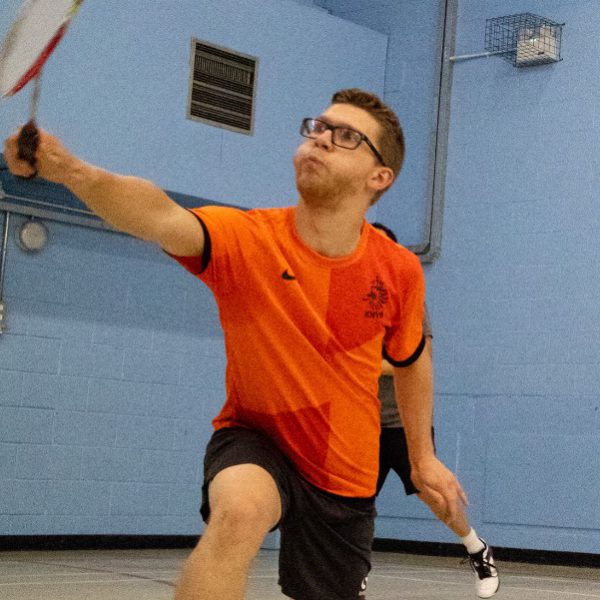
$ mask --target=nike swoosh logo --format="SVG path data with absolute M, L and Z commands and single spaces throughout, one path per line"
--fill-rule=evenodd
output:
M 288 273 L 288 272 L 287 268 L 282 274 L 282 278 L 285 280 L 296 280 L 296 277 Z

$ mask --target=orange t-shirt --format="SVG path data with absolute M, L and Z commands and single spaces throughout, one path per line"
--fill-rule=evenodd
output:
M 213 423 L 215 429 L 237 426 L 260 430 L 276 444 L 310 483 L 328 492 L 349 497 L 368 497 L 374 494 L 378 468 L 379 415 L 378 384 L 382 354 L 399 366 L 416 361 L 423 347 L 424 278 L 418 258 L 408 250 L 386 238 L 366 222 L 357 248 L 351 255 L 339 258 L 324 257 L 306 245 L 295 231 L 295 208 L 243 210 L 211 206 L 193 210 L 203 225 L 207 238 L 204 258 L 174 257 L 210 287 L 216 299 L 224 334 L 227 359 L 226 378 L 227 401 Z

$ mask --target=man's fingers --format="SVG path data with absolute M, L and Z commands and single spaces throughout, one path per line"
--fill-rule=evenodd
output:
M 453 481 L 442 490 L 439 491 L 443 494 L 445 518 L 444 522 L 451 523 L 457 519 L 460 515 L 463 507 L 466 506 L 466 495 L 456 480 Z
M 459 518 L 463 510 L 468 504 L 468 497 L 455 475 L 440 462 L 436 460 L 425 468 L 415 471 L 412 476 L 416 487 L 429 497 L 435 505 L 435 511 L 438 517 L 446 523 L 450 523 Z
M 459 486 L 460 488 L 460 497 L 464 505 L 464 506 L 468 506 L 469 504 L 468 496 L 461 486 Z
M 39 131 L 34 121 L 32 120 L 25 125 L 20 130 L 17 142 L 18 150 L 18 158 L 27 162 L 33 167 L 36 168 L 36 154 L 40 139 Z
M 26 178 L 30 178 L 34 176 L 37 172 L 35 168 L 25 161 L 21 161 L 23 164 L 20 163 L 9 166 L 10 171 L 15 175 L 19 177 Z
M 458 507 L 455 499 L 451 499 L 445 498 L 445 517 L 444 521 L 448 523 L 452 523 L 458 516 Z
M 29 178 L 35 175 L 37 171 L 36 171 L 35 167 L 31 166 L 28 162 L 24 161 L 19 161 L 21 162 L 9 164 L 9 169 L 12 174 L 16 176 L 25 178 Z
M 450 524 L 453 519 L 449 508 L 451 504 L 447 497 L 448 496 L 432 487 L 427 486 L 423 486 L 419 495 L 422 500 L 428 504 L 430 508 L 439 519 L 445 523 Z
M 19 153 L 19 147 L 18 142 L 22 129 L 21 127 L 17 132 L 6 139 L 4 145 L 4 156 L 8 167 L 11 173 L 19 177 L 30 178 L 36 174 L 36 168 L 30 164 L 27 160 L 20 158 Z
M 430 487 L 424 488 L 421 495 L 427 502 L 440 520 L 449 525 L 460 518 L 463 509 L 465 505 L 465 500 L 466 496 L 460 486 L 447 485 L 438 489 Z

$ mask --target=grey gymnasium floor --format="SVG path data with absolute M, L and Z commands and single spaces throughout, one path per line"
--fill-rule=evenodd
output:
M 0 552 L 0 600 L 170 600 L 173 595 L 173 584 L 189 550 L 101 550 L 97 551 Z M 459 559 L 376 552 L 374 556 L 374 567 L 369 579 L 369 600 L 464 600 L 475 597 L 471 572 Z M 548 566 L 506 562 L 501 564 L 502 584 L 496 600 L 577 600 L 600 599 L 600 569 Z M 247 600 L 284 600 L 277 586 L 277 551 L 262 550 L 252 569 L 247 596 Z

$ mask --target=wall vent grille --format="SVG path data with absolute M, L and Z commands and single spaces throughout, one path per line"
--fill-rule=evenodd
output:
M 258 59 L 253 57 L 195 39 L 193 39 L 191 50 L 191 68 L 188 107 L 188 118 L 246 134 L 252 134 L 253 126 Z

